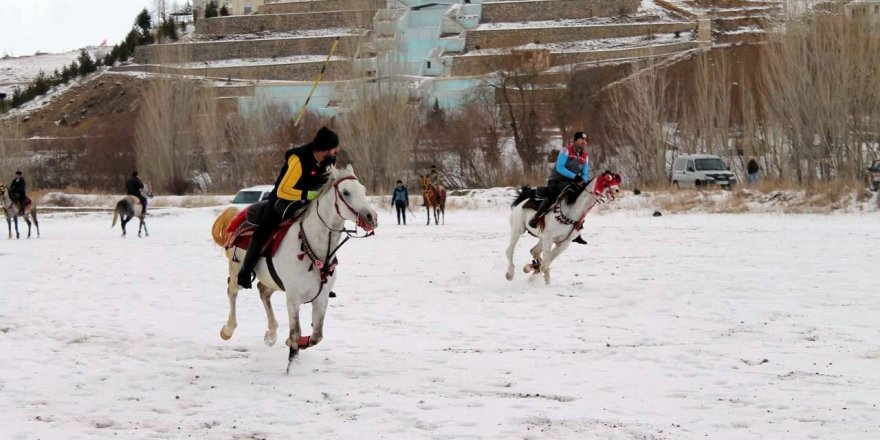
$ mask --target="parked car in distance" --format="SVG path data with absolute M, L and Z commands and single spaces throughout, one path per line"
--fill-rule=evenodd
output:
M 671 181 L 676 188 L 689 187 L 695 187 L 700 188 L 714 186 L 730 189 L 737 183 L 737 177 L 729 168 L 719 156 L 704 154 L 681 154 L 674 160 Z
M 252 204 L 265 199 L 266 201 L 275 185 L 259 185 L 239 190 L 235 197 L 231 202 L 231 206 L 237 207 L 241 209 L 245 209 Z
M 875 159 L 871 165 L 871 166 L 867 168 L 866 181 L 868 187 L 875 191 L 880 191 L 880 159 Z

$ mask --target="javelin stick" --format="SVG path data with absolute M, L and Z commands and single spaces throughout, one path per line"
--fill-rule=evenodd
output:
M 304 115 L 311 98 L 321 80 L 330 61 L 337 48 L 340 36 L 337 36 L 332 45 L 329 53 L 319 73 L 314 82 L 306 100 L 301 109 L 294 122 L 294 127 L 298 126 L 301 120 Z

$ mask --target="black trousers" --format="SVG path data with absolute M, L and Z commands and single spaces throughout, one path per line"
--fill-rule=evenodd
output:
M 405 226 L 406 222 L 406 205 L 402 202 L 397 202 L 395 203 L 397 218 L 397 223 L 401 225 L 401 219 L 402 221 Z
M 272 197 L 264 207 L 262 214 L 259 218 L 259 224 L 256 226 L 251 240 L 261 245 L 265 242 L 280 223 L 285 220 L 292 217 L 297 210 L 307 202 L 300 201 L 289 201 Z

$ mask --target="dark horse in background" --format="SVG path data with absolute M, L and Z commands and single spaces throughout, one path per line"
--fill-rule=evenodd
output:
M 27 238 L 31 238 L 31 223 L 33 223 L 36 229 L 38 239 L 40 235 L 37 217 L 37 208 L 30 198 L 27 198 L 24 203 L 24 209 L 20 209 L 19 205 L 13 202 L 9 193 L 9 189 L 6 185 L 0 184 L 0 202 L 6 218 L 8 229 L 8 238 L 12 239 L 12 225 L 14 222 L 15 228 L 16 239 L 20 238 L 18 227 L 18 217 L 23 216 L 28 228 L 28 233 Z
M 431 181 L 428 175 L 422 177 L 422 183 L 424 195 L 424 200 L 427 212 L 427 221 L 426 225 L 430 225 L 431 213 L 433 209 L 433 216 L 434 214 L 435 225 L 437 225 L 442 217 L 442 223 L 445 224 L 445 212 L 446 190 L 442 185 L 434 185 Z
M 135 217 L 139 219 L 138 237 L 141 237 L 142 231 L 147 237 L 149 235 L 145 221 L 143 207 L 139 199 L 132 195 L 127 195 L 116 204 L 113 213 L 113 218 L 111 228 L 115 226 L 118 218 L 121 222 L 122 236 L 126 237 L 126 224 Z M 148 181 L 142 191 L 147 198 L 153 198 L 152 187 Z

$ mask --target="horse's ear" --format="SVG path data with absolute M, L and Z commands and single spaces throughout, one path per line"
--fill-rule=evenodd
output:
M 352 164 L 348 164 L 344 169 L 353 174 L 354 174 L 354 172 Z

